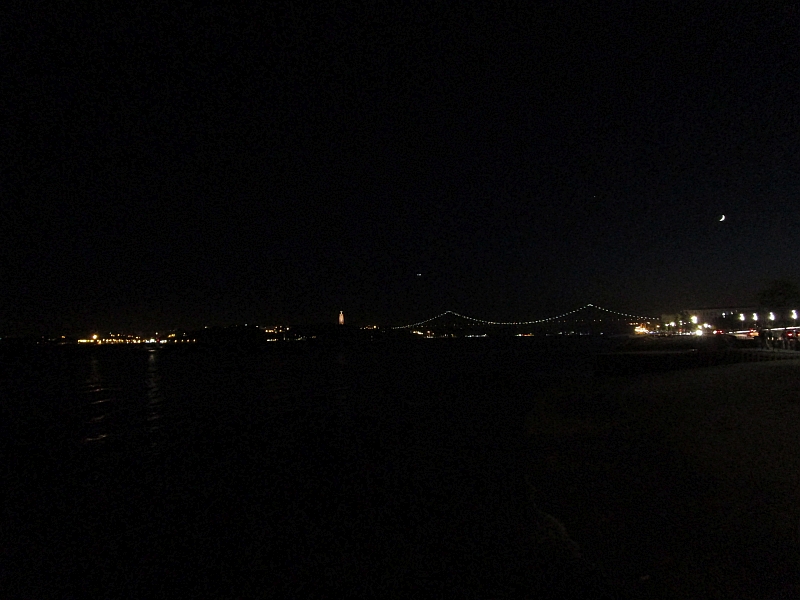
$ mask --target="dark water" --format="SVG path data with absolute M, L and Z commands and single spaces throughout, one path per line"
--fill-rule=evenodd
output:
M 0 370 L 3 419 L 4 487 L 7 498 L 2 535 L 3 586 L 13 597 L 138 596 L 155 593 L 212 594 L 217 597 L 345 595 L 407 597 L 421 593 L 465 597 L 522 597 L 542 583 L 530 571 L 530 543 L 520 516 L 525 497 L 521 483 L 527 459 L 523 428 L 533 391 L 555 377 L 589 377 L 595 344 L 584 339 L 551 341 L 470 339 L 320 348 L 304 344 L 277 345 L 270 353 L 242 354 L 205 350 L 59 347 L 6 358 Z

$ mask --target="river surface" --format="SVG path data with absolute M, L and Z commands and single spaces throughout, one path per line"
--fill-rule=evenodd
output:
M 56 347 L 5 358 L 0 370 L 6 505 L 2 531 L 3 585 L 15 597 L 123 596 L 212 594 L 216 597 L 345 595 L 407 597 L 423 593 L 458 597 L 523 596 L 529 587 L 528 539 L 520 520 L 527 456 L 523 420 L 532 407 L 532 392 L 560 378 L 589 377 L 597 341 L 573 338 L 542 341 L 516 338 L 400 341 L 325 348 L 302 343 L 277 344 L 269 352 L 242 354 L 195 348 Z

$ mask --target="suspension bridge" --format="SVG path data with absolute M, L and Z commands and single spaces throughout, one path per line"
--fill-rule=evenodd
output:
M 559 322 L 569 318 L 573 321 L 578 321 L 581 312 L 587 319 L 592 311 L 610 314 L 618 319 L 623 318 L 646 323 L 658 321 L 658 317 L 638 315 L 604 308 L 590 303 L 579 308 L 546 318 L 526 321 L 506 322 L 481 319 L 465 315 L 449 310 L 425 320 L 400 326 L 392 327 L 392 329 L 406 329 L 418 327 L 440 321 L 449 316 L 463 319 L 474 324 L 498 326 L 513 326 L 536 325 Z

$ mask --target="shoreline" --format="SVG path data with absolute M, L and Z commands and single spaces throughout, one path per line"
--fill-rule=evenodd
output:
M 564 382 L 537 395 L 537 409 L 528 414 L 527 423 L 532 476 L 542 490 L 544 510 L 561 520 L 574 538 L 615 584 L 636 597 L 717 597 L 762 598 L 768 592 L 800 591 L 800 581 L 796 574 L 800 560 L 800 449 L 796 444 L 800 436 L 800 357 L 793 360 L 734 364 L 639 375 Z

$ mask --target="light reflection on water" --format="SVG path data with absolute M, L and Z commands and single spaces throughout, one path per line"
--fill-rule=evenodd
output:
M 119 395 L 121 388 L 117 386 L 111 386 L 101 375 L 100 361 L 94 355 L 90 357 L 89 366 L 90 373 L 79 391 L 80 396 L 88 400 L 88 406 L 87 417 L 84 423 L 82 442 L 86 444 L 101 442 L 107 440 L 111 434 L 110 430 L 112 418 L 119 409 Z
M 55 361 L 44 372 L 42 389 L 53 406 L 68 406 L 63 439 L 84 444 L 64 461 L 64 478 L 75 492 L 73 507 L 63 511 L 61 523 L 75 523 L 63 539 L 84 539 L 90 524 L 94 543 L 85 550 L 85 558 L 108 562 L 109 550 L 127 543 L 143 549 L 140 562 L 184 553 L 203 559 L 226 552 L 237 565 L 247 561 L 272 546 L 294 561 L 295 551 L 307 554 L 306 540 L 318 535 L 316 529 L 307 535 L 292 515 L 312 515 L 319 506 L 321 520 L 307 526 L 326 528 L 334 539 L 354 522 L 358 541 L 362 531 L 393 531 L 397 522 L 414 524 L 404 514 L 429 514 L 427 490 L 442 488 L 443 503 L 452 489 L 458 508 L 492 458 L 484 448 L 501 447 L 494 435 L 486 445 L 470 433 L 494 422 L 498 404 L 494 384 L 502 385 L 504 378 L 492 374 L 506 358 L 462 353 L 437 354 L 424 347 L 412 353 L 390 347 L 381 355 L 371 349 L 252 355 L 117 348 L 70 349 L 57 359 L 69 366 L 70 377 L 54 378 L 68 370 Z M 476 478 L 464 477 L 464 493 L 452 482 L 470 460 L 478 462 Z M 511 365 L 527 375 L 531 364 L 527 356 Z M 137 576 L 122 565 L 120 581 Z M 371 534 L 363 533 L 364 546 L 373 549 Z M 322 543 L 320 553 L 339 551 Z M 505 389 L 522 390 L 522 383 Z M 492 378 L 482 385 L 486 373 Z
M 146 395 L 146 411 L 147 447 L 151 456 L 157 454 L 164 446 L 165 435 L 163 419 L 164 415 L 164 398 L 161 387 L 161 379 L 158 367 L 157 351 L 151 349 L 148 354 L 147 369 L 145 377 Z
M 88 357 L 88 375 L 76 390 L 81 413 L 82 427 L 78 433 L 81 443 L 86 446 L 99 448 L 111 443 L 125 447 L 125 451 L 134 455 L 154 456 L 162 450 L 166 439 L 165 426 L 165 399 L 162 388 L 158 351 L 150 350 L 143 361 L 141 354 L 128 355 L 94 354 Z
M 113 447 L 121 450 L 133 461 L 174 452 L 178 453 L 198 435 L 229 423 L 234 427 L 244 426 L 258 416 L 272 415 L 266 423 L 279 422 L 282 414 L 300 411 L 321 419 L 347 419 L 363 410 L 376 411 L 379 407 L 369 402 L 357 410 L 353 399 L 371 397 L 374 390 L 385 389 L 390 398 L 401 398 L 409 406 L 426 406 L 429 386 L 456 375 L 490 373 L 493 369 L 517 367 L 526 374 L 538 364 L 486 351 L 480 354 L 471 345 L 468 352 L 434 352 L 424 348 L 405 353 L 388 352 L 382 357 L 338 349 L 331 354 L 287 356 L 258 355 L 247 357 L 199 353 L 185 355 L 154 348 L 146 349 L 101 348 L 80 358 L 85 376 L 72 391 L 80 409 L 80 429 L 72 434 L 87 447 Z M 560 355 L 549 353 L 538 357 L 543 372 L 558 373 L 560 368 L 576 370 L 582 364 L 575 359 L 559 362 Z M 512 367 L 504 365 L 509 357 Z

